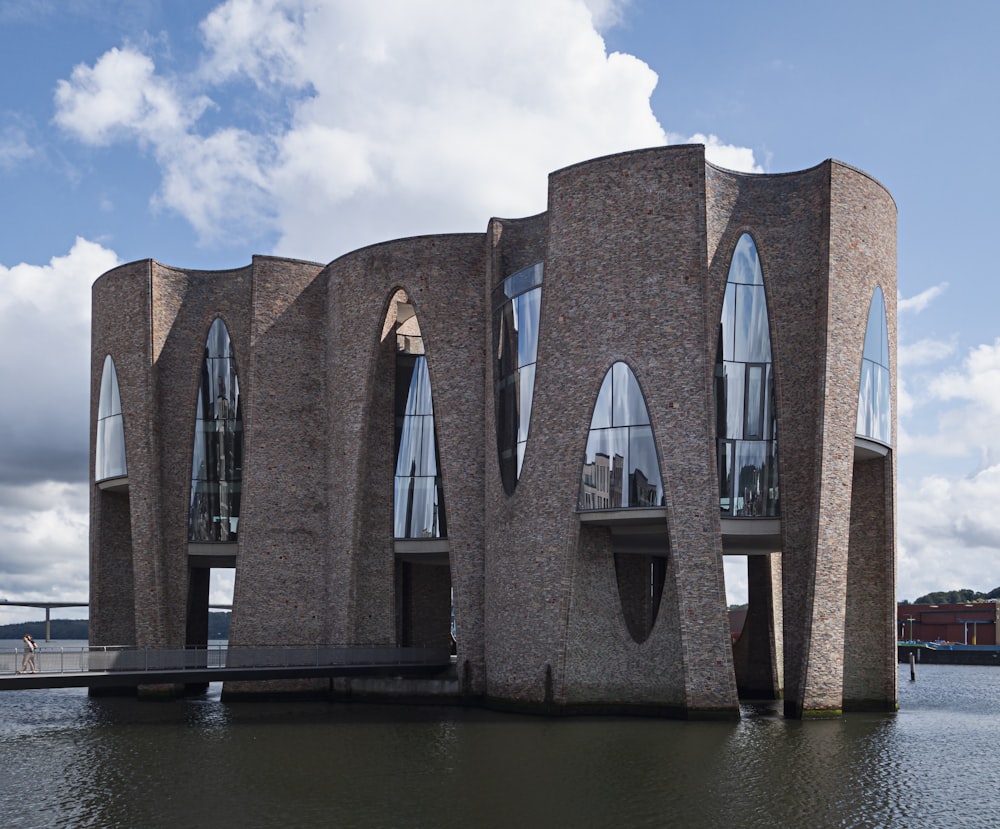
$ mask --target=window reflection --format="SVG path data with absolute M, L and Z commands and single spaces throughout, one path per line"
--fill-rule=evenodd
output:
M 444 538 L 447 533 L 430 379 L 422 339 L 415 316 L 410 316 L 397 332 L 396 373 L 395 391 L 396 461 L 394 488 L 394 536 L 399 539 Z
M 856 431 L 857 435 L 877 441 L 891 446 L 891 379 L 889 361 L 888 331 L 883 292 L 877 286 L 870 304 L 862 359 Z
M 243 439 L 241 400 L 235 358 L 228 330 L 221 318 L 215 318 L 206 341 L 197 401 L 195 433 L 192 462 L 189 525 L 189 540 L 193 542 L 233 542 L 237 540 L 242 483 Z
M 619 362 L 608 371 L 598 393 L 585 452 L 578 503 L 579 510 L 593 510 L 659 506 L 663 504 L 663 490 L 657 451 L 646 404 L 635 376 L 627 365 Z
M 529 430 L 537 355 L 543 265 L 538 263 L 509 276 L 493 292 L 494 385 L 498 457 L 503 488 L 511 495 L 520 476 Z
M 95 460 L 95 480 L 98 481 L 127 476 L 125 449 L 123 419 L 121 407 L 120 394 L 115 367 L 111 356 L 107 354 L 102 370 L 98 412 Z
M 715 376 L 717 451 L 720 509 L 723 515 L 742 518 L 773 517 L 779 514 L 777 434 L 769 323 L 763 277 L 755 244 L 750 234 L 743 234 L 736 245 L 730 267 L 719 328 Z

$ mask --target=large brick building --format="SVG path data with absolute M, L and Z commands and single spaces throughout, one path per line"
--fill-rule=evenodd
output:
M 236 567 L 231 644 L 341 643 L 448 644 L 454 631 L 460 693 L 493 704 L 556 711 L 637 711 L 692 716 L 736 715 L 740 697 L 784 697 L 787 716 L 822 716 L 852 707 L 891 710 L 896 702 L 894 607 L 896 209 L 888 191 L 867 175 L 836 161 L 782 176 L 739 174 L 706 164 L 703 146 L 673 146 L 598 158 L 551 174 L 547 212 L 526 219 L 491 219 L 485 232 L 401 239 L 350 252 L 327 265 L 262 256 L 233 271 L 186 271 L 147 260 L 116 267 L 94 283 L 92 371 L 91 639 L 96 644 L 184 645 L 205 641 L 210 568 Z M 730 644 L 722 556 L 746 556 L 751 604 L 743 637 Z

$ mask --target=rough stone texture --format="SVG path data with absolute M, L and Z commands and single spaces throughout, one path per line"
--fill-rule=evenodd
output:
M 391 644 L 446 641 L 445 595 L 453 590 L 461 693 L 494 703 L 550 711 L 655 711 L 687 716 L 737 715 L 738 693 L 726 611 L 716 465 L 713 381 L 717 333 L 732 250 L 743 232 L 754 236 L 765 280 L 775 380 L 781 493 L 781 556 L 755 579 L 765 604 L 756 669 L 784 688 L 789 716 L 894 706 L 895 460 L 891 450 L 884 460 L 853 460 L 862 346 L 874 287 L 895 297 L 895 206 L 883 187 L 864 174 L 834 160 L 788 175 L 743 175 L 706 165 L 701 145 L 646 150 L 596 159 L 551 174 L 548 212 L 524 219 L 492 219 L 484 233 L 402 239 L 354 251 L 326 265 L 257 256 L 247 268 L 224 272 L 181 271 L 146 261 L 116 268 L 94 283 L 92 442 L 103 357 L 114 356 L 121 388 L 129 477 L 127 495 L 94 489 L 91 508 L 92 623 L 99 642 L 180 645 L 194 628 L 187 607 L 205 592 L 187 557 L 187 520 L 196 391 L 205 338 L 214 317 L 223 317 L 234 343 L 244 406 L 244 474 L 232 628 L 233 644 Z M 665 503 L 652 529 L 662 540 L 665 576 L 656 619 L 643 642 L 630 634 L 625 613 L 645 633 L 646 600 L 633 599 L 649 559 L 615 568 L 616 536 L 607 526 L 581 523 L 576 511 L 582 459 L 597 391 L 614 361 L 630 365 L 646 399 L 660 460 Z M 393 535 L 395 323 L 397 300 L 411 305 L 419 322 L 432 388 L 448 525 L 447 553 L 420 564 L 418 552 L 401 559 Z M 534 400 L 522 473 L 512 496 L 505 493 L 498 473 L 493 394 L 491 290 L 506 277 L 536 262 L 544 262 Z M 895 305 L 886 303 L 895 371 Z M 290 683 L 281 690 L 318 690 L 308 683 Z

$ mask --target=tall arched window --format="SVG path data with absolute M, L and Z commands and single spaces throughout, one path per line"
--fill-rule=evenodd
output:
M 861 365 L 856 432 L 858 436 L 891 446 L 891 378 L 889 362 L 889 347 L 887 322 L 883 292 L 880 287 L 876 287 L 870 304 Z
M 724 516 L 746 518 L 778 516 L 779 512 L 777 433 L 769 323 L 762 270 L 753 238 L 745 232 L 738 241 L 731 260 L 718 336 L 715 376 L 715 393 L 718 473 L 720 488 L 720 510 Z
M 539 262 L 508 277 L 493 290 L 494 379 L 497 446 L 502 484 L 507 494 L 513 494 L 521 472 L 527 441 L 532 406 L 537 350 L 543 265 Z
M 443 538 L 448 536 L 436 435 L 430 379 L 419 326 L 410 306 L 405 303 L 405 295 L 400 294 L 396 305 L 397 313 L 395 393 L 396 461 L 394 492 L 394 536 L 398 539 Z
M 578 506 L 580 511 L 660 506 L 663 500 L 663 490 L 658 457 L 648 411 L 643 394 L 631 369 L 624 362 L 616 362 L 607 372 L 599 392 L 592 417 L 581 478 Z
M 111 356 L 107 354 L 102 370 L 98 412 L 95 461 L 95 481 L 99 482 L 110 479 L 126 477 L 127 473 L 123 419 L 121 405 L 120 394 L 114 362 Z
M 235 542 L 237 538 L 241 495 L 243 456 L 243 432 L 239 382 L 234 352 L 228 330 L 221 318 L 216 318 L 211 326 L 205 347 L 198 393 L 191 477 L 192 481 L 189 520 L 189 542 Z

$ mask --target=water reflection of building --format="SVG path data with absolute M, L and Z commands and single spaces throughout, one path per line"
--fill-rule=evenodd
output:
M 95 644 L 193 645 L 205 640 L 210 572 L 219 567 L 237 571 L 231 639 L 234 644 L 357 643 L 449 645 L 455 625 L 457 693 L 491 704 L 552 711 L 628 711 L 737 716 L 739 696 L 784 696 L 789 716 L 827 715 L 850 707 L 891 709 L 895 703 L 894 607 L 894 414 L 895 296 L 895 206 L 877 181 L 836 161 L 777 176 L 736 174 L 706 164 L 702 146 L 656 148 L 589 161 L 551 174 L 548 212 L 522 220 L 493 219 L 484 232 L 402 239 L 348 253 L 327 265 L 257 256 L 248 267 L 219 273 L 170 268 L 148 260 L 121 266 L 98 278 L 93 288 L 91 561 L 92 637 Z M 750 602 L 744 634 L 730 645 L 722 558 L 746 557 Z

